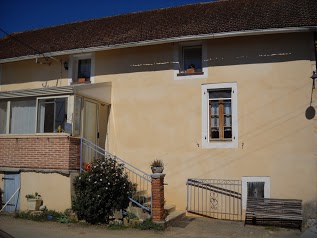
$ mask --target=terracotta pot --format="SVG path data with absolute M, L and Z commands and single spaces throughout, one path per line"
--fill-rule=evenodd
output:
M 79 78 L 78 81 L 78 83 L 85 83 L 86 79 L 84 78 Z

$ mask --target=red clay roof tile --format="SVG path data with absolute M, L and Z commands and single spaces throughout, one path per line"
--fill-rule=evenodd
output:
M 138 42 L 149 40 L 160 39 L 193 35 L 261 29 L 294 27 L 309 26 L 317 26 L 317 0 L 224 0 L 215 2 L 192 4 L 183 6 L 126 14 L 55 26 L 12 34 L 15 38 L 34 48 L 43 53 L 83 48 Z M 37 54 L 36 52 L 18 42 L 11 37 L 5 37 L 0 39 L 0 59 L 31 55 Z

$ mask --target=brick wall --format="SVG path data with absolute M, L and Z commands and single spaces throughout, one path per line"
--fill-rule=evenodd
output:
M 152 221 L 155 222 L 164 222 L 165 219 L 164 214 L 164 180 L 165 174 L 153 174 L 151 175 L 152 179 L 151 185 L 152 193 Z
M 43 136 L 35 136 L 16 136 L 0 137 L 0 167 L 26 168 L 47 169 L 57 169 L 70 170 L 79 169 L 80 153 L 80 139 L 71 137 L 66 135 L 56 136 L 58 135 L 50 136 L 51 135 Z

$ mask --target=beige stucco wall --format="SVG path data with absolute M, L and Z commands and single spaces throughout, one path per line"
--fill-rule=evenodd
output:
M 8 63 L 2 64 L 2 74 L 1 91 L 6 91 L 24 89 L 40 88 L 44 87 L 64 86 L 68 84 L 68 71 L 65 70 L 63 64 L 64 61 L 68 61 L 68 57 L 54 57 L 56 60 L 48 59 L 49 64 L 43 64 L 47 61 L 41 57 L 37 61 L 42 63 L 36 63 L 36 59 Z
M 310 98 L 312 66 L 312 39 L 310 34 L 292 34 L 288 35 L 262 36 L 208 40 L 208 78 L 202 79 L 173 80 L 173 44 L 104 52 L 96 54 L 97 70 L 96 82 L 112 80 L 112 104 L 110 117 L 109 142 L 108 149 L 120 157 L 149 172 L 149 163 L 154 159 L 161 159 L 165 162 L 167 203 L 176 204 L 178 209 L 184 209 L 186 201 L 186 178 L 208 178 L 239 179 L 243 176 L 271 176 L 271 197 L 280 198 L 299 198 L 307 202 L 316 198 L 316 155 L 315 120 L 308 121 L 305 117 L 305 109 L 309 106 Z M 220 83 L 223 82 L 237 82 L 238 92 L 238 113 L 239 149 L 201 149 L 201 116 L 202 112 L 201 85 L 207 83 Z
M 66 209 L 71 207 L 71 177 L 66 176 L 55 173 L 45 173 L 25 172 L 21 172 L 21 182 L 20 205 L 20 210 L 27 210 L 27 200 L 25 197 L 26 194 L 33 194 L 37 191 L 42 197 L 44 205 L 46 205 L 48 209 L 64 212 Z
M 177 205 L 177 209 L 184 209 L 186 204 L 186 179 L 191 178 L 206 178 L 239 179 L 243 176 L 270 176 L 271 198 L 298 198 L 308 202 L 316 198 L 317 191 L 316 168 L 316 119 L 308 121 L 305 117 L 305 109 L 309 106 L 313 65 L 312 34 L 308 33 L 241 37 L 207 40 L 207 50 L 208 78 L 175 80 L 173 70 L 177 66 L 173 57 L 174 43 L 160 45 L 96 52 L 95 83 L 112 82 L 111 104 L 106 149 L 149 173 L 149 164 L 154 159 L 161 159 L 165 162 L 166 186 L 165 192 L 167 203 Z M 237 82 L 238 94 L 238 117 L 239 147 L 234 149 L 205 149 L 201 147 L 202 119 L 201 84 L 221 82 Z M 36 69 L 37 73 L 29 72 L 29 66 L 35 62 L 4 63 L 2 91 L 22 88 L 39 87 L 48 79 L 51 86 L 55 85 L 59 70 L 58 66 L 35 65 L 31 67 L 56 67 L 46 75 L 44 70 Z M 31 82 L 22 82 L 22 75 L 32 75 Z M 63 83 L 67 84 L 67 72 L 63 71 Z M 316 103 L 316 92 L 314 92 L 314 106 Z M 44 188 L 45 183 L 43 179 L 40 184 Z M 32 174 L 36 177 L 41 175 Z

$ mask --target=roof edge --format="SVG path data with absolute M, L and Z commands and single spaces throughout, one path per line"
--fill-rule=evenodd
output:
M 257 35 L 270 34 L 285 33 L 304 32 L 317 31 L 317 26 L 305 26 L 301 27 L 276 28 L 264 29 L 259 29 L 242 31 L 226 32 L 215 33 L 196 35 L 191 35 L 185 36 L 151 40 L 136 42 L 125 43 L 106 46 L 102 46 L 83 48 L 52 52 L 44 53 L 43 54 L 48 57 L 67 55 L 71 54 L 88 53 L 100 51 L 132 47 L 154 45 L 168 43 L 187 41 L 200 40 L 222 38 L 235 37 L 242 36 Z M 37 54 L 35 55 L 31 55 L 0 59 L 0 63 L 6 63 L 19 61 L 31 59 L 40 58 L 44 56 Z

